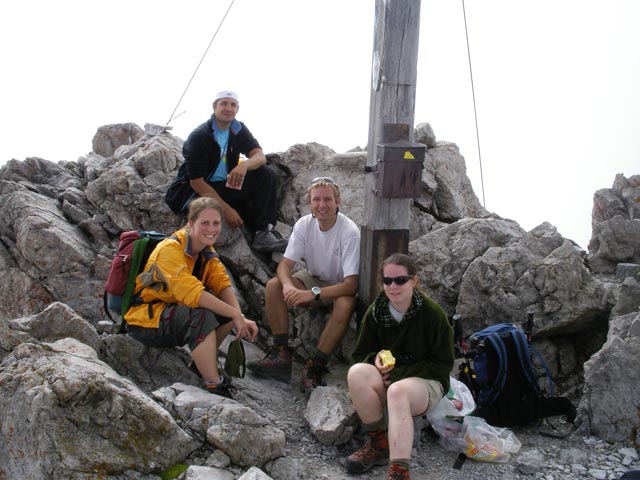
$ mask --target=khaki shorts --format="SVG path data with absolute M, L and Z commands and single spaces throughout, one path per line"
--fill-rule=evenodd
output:
M 424 379 L 420 378 L 424 384 L 427 390 L 429 397 L 429 404 L 426 411 L 421 414 L 422 415 L 434 409 L 443 397 L 443 389 L 442 385 L 439 381 L 430 379 Z
M 303 284 L 305 288 L 309 290 L 314 286 L 323 287 L 333 285 L 332 283 L 322 281 L 319 278 L 312 275 L 306 270 L 300 270 L 292 274 L 292 276 L 297 279 Z M 333 299 L 327 298 L 317 301 L 310 302 L 313 304 L 317 304 L 325 306 L 333 306 Z

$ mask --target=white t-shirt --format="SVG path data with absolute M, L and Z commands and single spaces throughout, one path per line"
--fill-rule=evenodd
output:
M 332 284 L 342 282 L 346 276 L 359 275 L 359 261 L 360 231 L 356 224 L 342 213 L 338 213 L 336 222 L 330 230 L 324 232 L 320 230 L 318 220 L 309 214 L 299 219 L 295 224 L 283 257 L 296 262 L 305 261 L 308 272 L 323 281 Z

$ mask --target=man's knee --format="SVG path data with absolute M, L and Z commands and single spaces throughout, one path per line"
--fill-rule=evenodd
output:
M 282 293 L 283 288 L 282 285 L 277 276 L 271 278 L 267 281 L 266 288 L 267 293 Z
M 346 317 L 347 322 L 348 321 L 355 308 L 356 304 L 356 296 L 342 296 L 340 297 L 336 297 L 333 302 L 333 311 L 338 313 L 341 317 Z

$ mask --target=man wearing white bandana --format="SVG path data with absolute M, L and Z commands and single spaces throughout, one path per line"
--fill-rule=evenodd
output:
M 239 108 L 239 97 L 235 91 L 225 90 L 216 94 L 213 104 L 213 113 L 210 119 L 196 128 L 189 136 L 183 146 L 184 163 L 180 167 L 177 177 L 167 193 L 167 203 L 177 213 L 184 212 L 190 201 L 198 197 L 212 197 L 222 206 L 224 219 L 231 228 L 248 227 L 256 233 L 250 247 L 255 251 L 262 252 L 284 251 L 288 242 L 280 238 L 273 231 L 276 222 L 277 208 L 277 174 L 266 165 L 267 160 L 260 145 L 245 124 L 235 119 Z M 170 201 L 169 196 L 176 185 L 182 186 L 180 195 Z M 240 161 L 240 154 L 246 155 L 246 160 Z

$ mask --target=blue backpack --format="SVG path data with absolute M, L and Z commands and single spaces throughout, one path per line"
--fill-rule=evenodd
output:
M 518 327 L 510 323 L 500 323 L 476 332 L 469 337 L 470 350 L 465 354 L 466 360 L 460 367 L 460 378 L 471 390 L 477 406 L 472 415 L 484 418 L 489 424 L 500 427 L 518 425 L 527 425 L 538 419 L 550 416 L 566 414 L 571 423 L 575 418 L 576 410 L 568 399 L 560 397 L 553 397 L 553 384 L 550 373 L 542 357 L 529 342 L 528 336 Z M 532 361 L 532 356 L 536 356 L 540 367 L 544 370 L 549 386 L 547 395 L 540 387 L 536 370 Z

